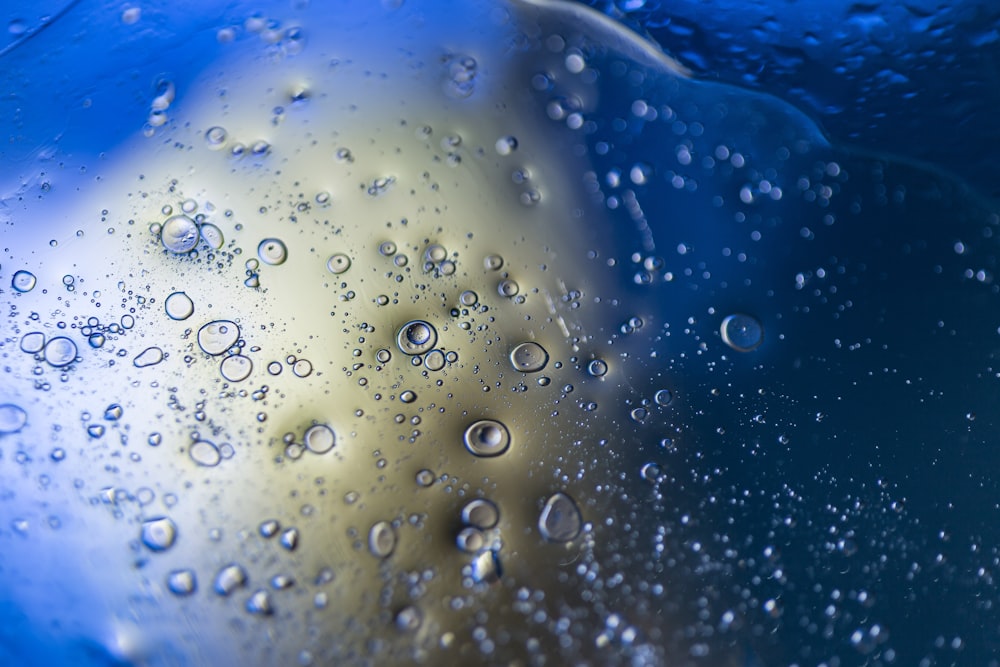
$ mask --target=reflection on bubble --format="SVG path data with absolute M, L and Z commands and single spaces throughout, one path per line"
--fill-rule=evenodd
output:
M 750 352 L 759 346 L 763 339 L 763 328 L 760 322 L 754 317 L 743 314 L 734 314 L 726 317 L 721 324 L 720 331 L 723 341 L 734 350 L 741 352 Z
M 499 421 L 491 420 L 480 420 L 470 425 L 466 430 L 463 437 L 464 443 L 467 449 L 476 456 L 485 457 L 491 457 L 498 456 L 506 452 L 510 445 L 510 434 L 505 425 Z

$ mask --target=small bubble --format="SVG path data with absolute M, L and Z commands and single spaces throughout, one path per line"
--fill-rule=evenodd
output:
M 590 375 L 596 377 L 602 377 L 607 373 L 608 369 L 607 363 L 600 359 L 594 359 L 588 363 L 587 371 Z
M 257 589 L 250 597 L 247 601 L 246 608 L 250 614 L 265 616 L 273 614 L 273 609 L 269 592 L 263 589 Z
M 318 424 L 307 429 L 304 435 L 304 443 L 309 450 L 315 453 L 320 454 L 326 453 L 334 447 L 336 439 L 334 431 L 328 426 L 322 424 Z
M 399 398 L 402 402 L 407 404 L 412 403 L 417 399 L 416 393 L 410 390 L 406 390 L 401 393 Z
M 215 578 L 214 589 L 219 596 L 229 596 L 237 589 L 246 585 L 248 577 L 246 572 L 239 564 L 231 563 L 220 570 Z
M 476 553 L 482 550 L 486 547 L 486 539 L 482 531 L 475 527 L 466 527 L 460 531 L 456 537 L 456 544 L 461 551 L 468 553 Z
M 224 243 L 224 236 L 220 228 L 211 223 L 202 223 L 200 230 L 202 240 L 210 247 L 215 250 L 221 249 Z
M 281 265 L 287 260 L 288 254 L 287 248 L 283 242 L 276 238 L 266 238 L 259 243 L 258 250 L 258 255 L 261 261 L 269 265 Z
M 391 358 L 391 352 L 387 349 L 382 349 L 378 350 L 375 355 L 376 360 L 381 363 L 387 363 Z
M 16 291 L 22 293 L 30 292 L 36 285 L 36 277 L 30 272 L 23 270 L 19 270 L 13 274 L 12 281 L 12 288 Z
M 171 319 L 179 321 L 185 320 L 193 314 L 194 310 L 194 304 L 190 297 L 184 292 L 173 292 L 165 299 L 164 304 L 165 312 Z
M 164 355 L 161 349 L 157 347 L 149 347 L 134 358 L 133 363 L 135 367 L 142 368 L 158 364 L 163 360 Z
M 468 307 L 474 306 L 478 301 L 478 296 L 475 291 L 467 290 L 461 293 L 459 297 L 459 301 L 461 305 Z
M 161 228 L 161 242 L 167 250 L 179 254 L 187 253 L 194 249 L 200 236 L 200 232 L 197 223 L 186 215 L 177 215 L 167 219 Z
M 226 320 L 216 320 L 203 325 L 198 332 L 197 337 L 200 348 L 207 354 L 215 356 L 223 354 L 239 340 L 240 328 L 236 323 Z
M 396 545 L 396 536 L 395 531 L 390 523 L 385 521 L 379 521 L 372 526 L 369 532 L 369 537 L 368 541 L 370 553 L 377 558 L 384 559 L 391 555 Z
M 148 444 L 154 447 L 159 446 L 162 442 L 162 436 L 159 432 L 155 432 L 150 434 L 147 440 Z
M 432 350 L 425 355 L 423 361 L 424 365 L 428 370 L 435 371 L 441 370 L 445 365 L 445 354 L 440 350 Z
M 170 548 L 175 542 L 177 535 L 177 531 L 176 526 L 171 519 L 164 517 L 157 517 L 143 522 L 141 532 L 141 540 L 151 551 L 164 551 Z
M 543 370 L 547 363 L 549 358 L 547 351 L 538 343 L 529 341 L 517 345 L 511 352 L 509 357 L 512 365 L 515 370 L 525 373 L 537 372 Z
M 282 370 L 282 366 L 280 362 L 276 361 L 273 361 L 268 364 L 267 369 L 268 373 L 275 376 L 280 374 Z
M 87 427 L 87 432 L 89 437 L 96 439 L 102 437 L 105 432 L 105 427 L 102 425 L 95 424 Z
M 470 425 L 466 430 L 463 437 L 464 443 L 467 449 L 476 456 L 485 457 L 492 457 L 500 455 L 507 451 L 510 444 L 510 435 L 508 429 L 503 423 L 493 420 L 480 420 Z
M 435 475 L 431 470 L 423 469 L 416 473 L 415 479 L 418 486 L 423 487 L 430 487 L 435 481 Z
M 403 608 L 396 615 L 394 621 L 396 627 L 400 632 L 409 633 L 417 632 L 422 622 L 422 613 L 418 607 L 410 605 Z
M 43 351 L 45 344 L 45 335 L 41 332 L 31 332 L 26 334 L 21 338 L 20 345 L 20 350 L 26 353 L 33 354 Z
M 299 541 L 299 529 L 292 527 L 283 531 L 279 539 L 279 542 L 286 550 L 293 551 L 297 548 Z
M 431 324 L 422 320 L 413 320 L 403 325 L 397 335 L 397 345 L 402 352 L 411 356 L 422 354 L 433 348 L 437 340 L 437 332 Z
M 648 417 L 648 410 L 643 407 L 637 407 L 630 411 L 630 417 L 634 422 L 639 423 L 644 423 Z
M 750 352 L 761 344 L 763 336 L 763 329 L 761 323 L 752 316 L 741 314 L 733 314 L 725 318 L 721 324 L 720 331 L 724 342 L 733 349 L 740 352 Z
M 558 491 L 548 499 L 540 515 L 538 524 L 541 535 L 548 541 L 557 542 L 567 542 L 576 538 L 580 533 L 582 526 L 582 518 L 579 510 L 574 500 L 568 495 Z
M 391 241 L 383 241 L 379 246 L 379 253 L 384 256 L 388 257 L 393 255 L 397 252 L 397 247 L 395 243 Z
M 472 578 L 475 582 L 480 583 L 492 584 L 497 582 L 502 576 L 502 569 L 499 555 L 495 549 L 485 549 L 478 554 L 471 564 L 471 572 Z
M 484 258 L 484 268 L 489 271 L 496 271 L 503 267 L 504 261 L 502 257 L 498 255 L 489 255 Z
M 330 257 L 327 263 L 327 267 L 330 272 L 336 275 L 344 274 L 351 266 L 351 259 L 346 254 L 338 253 Z
M 44 352 L 44 357 L 47 363 L 54 367 L 63 367 L 75 361 L 78 351 L 76 344 L 68 338 L 64 337 L 57 337 L 52 339 L 45 345 Z
M 499 510 L 495 504 L 489 500 L 480 498 L 471 501 L 464 506 L 462 512 L 461 516 L 463 523 L 483 530 L 487 530 L 496 526 L 499 520 Z
M 253 366 L 251 359 L 243 355 L 238 354 L 225 357 L 220 365 L 220 374 L 227 380 L 231 382 L 240 382 L 246 379 L 251 374 Z
M 512 297 L 518 294 L 519 290 L 519 286 L 517 282 L 511 279 L 503 279 L 498 285 L 497 290 L 500 295 L 506 297 Z
M 304 359 L 298 359 L 292 366 L 293 374 L 301 378 L 307 377 L 312 373 L 313 367 L 311 361 Z
M 197 586 L 196 575 L 191 569 L 182 569 L 170 572 L 167 579 L 167 588 L 174 594 L 178 596 L 187 596 L 193 594 L 196 590 Z
M 667 389 L 661 389 L 656 392 L 654 396 L 654 400 L 657 405 L 662 406 L 666 406 L 670 404 L 673 399 L 673 395 L 671 391 Z
M 223 148 L 228 138 L 228 133 L 223 127 L 215 126 L 208 129 L 205 133 L 205 140 L 208 147 L 213 150 L 219 150 Z
M 124 412 L 122 406 L 116 403 L 108 406 L 104 413 L 104 419 L 110 421 L 117 421 L 122 417 Z
M 206 467 L 213 467 L 219 464 L 221 460 L 221 455 L 218 449 L 214 443 L 204 440 L 198 440 L 191 444 L 189 451 L 189 456 L 196 464 Z
M 18 433 L 27 423 L 27 412 L 17 405 L 8 403 L 6 404 L 0 404 L 0 434 Z

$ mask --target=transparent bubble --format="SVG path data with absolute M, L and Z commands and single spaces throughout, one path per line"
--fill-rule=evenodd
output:
M 519 286 L 517 282 L 511 279 L 503 279 L 498 285 L 497 290 L 500 295 L 506 297 L 512 297 L 517 295 L 519 291 Z
M 213 467 L 219 464 L 221 460 L 221 455 L 219 450 L 215 444 L 209 441 L 203 440 L 199 440 L 192 443 L 189 449 L 189 455 L 192 461 L 200 466 L 207 467 Z
M 336 275 L 344 273 L 351 268 L 351 259 L 346 254 L 338 253 L 330 257 L 327 263 L 327 267 L 330 272 Z
M 471 501 L 464 506 L 461 515 L 463 523 L 483 530 L 487 530 L 496 526 L 499 520 L 499 510 L 495 504 L 489 500 L 480 498 Z
M 459 297 L 459 301 L 461 305 L 468 307 L 474 306 L 478 301 L 478 296 L 475 291 L 467 290 L 461 293 Z
M 19 432 L 27 422 L 27 414 L 25 410 L 19 406 L 14 404 L 7 403 L 5 404 L 0 404 L 0 434 L 7 434 Z
M 177 530 L 176 526 L 172 520 L 166 517 L 156 517 L 143 522 L 141 530 L 141 540 L 151 551 L 164 551 L 173 546 L 177 536 Z
M 510 443 L 510 435 L 508 429 L 503 423 L 493 420 L 480 420 L 470 425 L 466 430 L 463 437 L 464 443 L 468 451 L 479 457 L 492 457 L 500 455 L 508 450 Z
M 434 371 L 438 371 L 444 368 L 446 361 L 444 352 L 440 350 L 432 350 L 425 355 L 423 362 L 425 367 L 429 370 Z
M 37 281 L 35 275 L 25 270 L 19 270 L 13 274 L 11 286 L 14 290 L 21 293 L 26 293 L 31 291 L 35 286 Z
M 720 331 L 723 341 L 734 350 L 741 352 L 750 352 L 761 344 L 763 337 L 763 328 L 760 322 L 754 317 L 743 314 L 734 314 L 726 317 L 721 324 Z
M 548 362 L 549 356 L 546 350 L 539 343 L 529 341 L 517 345 L 511 352 L 509 357 L 512 365 L 515 370 L 526 373 L 537 372 L 543 370 Z
M 372 526 L 369 532 L 369 537 L 368 541 L 370 553 L 377 558 L 384 559 L 391 555 L 395 548 L 397 540 L 395 530 L 389 522 L 383 521 L 379 521 Z
M 321 424 L 317 424 L 307 429 L 304 435 L 304 443 L 309 450 L 316 453 L 321 454 L 328 452 L 334 447 L 336 439 L 334 431 L 328 426 Z
M 307 377 L 312 373 L 313 369 L 312 363 L 306 359 L 298 359 L 292 366 L 293 374 L 301 378 Z
M 579 510 L 574 500 L 568 495 L 558 491 L 547 500 L 540 515 L 538 523 L 540 533 L 546 540 L 554 542 L 567 542 L 577 538 L 582 528 L 582 518 Z
M 43 350 L 45 343 L 45 335 L 41 332 L 30 332 L 21 337 L 19 347 L 24 353 L 35 354 Z
M 197 340 L 202 351 L 210 355 L 221 355 L 231 348 L 239 340 L 240 328 L 236 323 L 228 320 L 215 320 L 204 325 L 198 331 Z
M 412 403 L 417 399 L 417 394 L 410 390 L 405 390 L 400 393 L 400 401 L 407 404 Z
M 456 537 L 456 544 L 461 551 L 468 553 L 477 553 L 486 547 L 486 538 L 482 531 L 475 527 L 466 527 L 461 530 Z
M 415 479 L 418 486 L 424 487 L 428 487 L 434 484 L 436 477 L 432 470 L 422 469 L 416 473 Z
M 227 380 L 231 382 L 241 382 L 249 377 L 253 368 L 253 364 L 250 358 L 243 355 L 229 355 L 220 363 L 220 374 Z
M 602 377 L 607 373 L 608 369 L 607 363 L 600 359 L 594 359 L 587 365 L 587 370 L 589 374 L 595 377 Z
M 249 613 L 261 616 L 268 616 L 274 613 L 269 592 L 264 589 L 257 589 L 246 602 L 246 608 Z
M 269 265 L 281 265 L 288 259 L 288 252 L 286 246 L 280 239 L 274 238 L 266 238 L 259 243 L 258 250 L 258 255 L 261 261 Z
M 389 257 L 394 255 L 397 251 L 397 247 L 395 243 L 391 241 L 383 241 L 379 246 L 379 253 L 384 256 Z
M 423 615 L 418 607 L 411 605 L 403 608 L 395 615 L 394 623 L 396 627 L 400 632 L 411 633 L 415 632 L 419 629 L 422 622 Z
M 118 421 L 124 415 L 124 410 L 120 404 L 115 403 L 108 406 L 105 410 L 104 415 L 104 419 L 110 421 Z
M 194 313 L 194 304 L 191 298 L 185 292 L 175 292 L 167 296 L 164 302 L 165 313 L 173 320 L 181 321 L 186 319 Z
M 224 236 L 220 228 L 211 223 L 202 223 L 200 230 L 202 240 L 211 248 L 215 250 L 221 249 L 224 243 Z
M 498 255 L 489 255 L 484 258 L 484 269 L 491 271 L 497 271 L 503 267 L 504 261 L 502 257 Z
M 516 138 L 512 136 L 505 136 L 498 139 L 495 144 L 495 148 L 497 153 L 502 156 L 510 155 L 513 152 L 518 148 L 518 142 Z
M 213 150 L 220 150 L 224 147 L 228 137 L 227 131 L 223 127 L 215 126 L 208 129 L 205 133 L 205 140 L 208 147 Z
M 666 406 L 670 404 L 673 400 L 673 395 L 671 391 L 667 389 L 661 389 L 656 392 L 654 396 L 654 401 L 657 405 L 662 406 Z
M 168 589 L 174 594 L 178 596 L 187 596 L 193 594 L 197 588 L 197 581 L 195 573 L 189 569 L 172 570 L 168 575 L 167 582 Z
M 161 242 L 167 250 L 179 254 L 187 253 L 195 248 L 200 237 L 200 231 L 196 222 L 186 215 L 176 215 L 166 220 L 161 227 Z
M 158 347 L 149 347 L 144 350 L 134 358 L 133 363 L 135 367 L 142 368 L 156 365 L 163 361 L 164 357 L 163 351 Z
M 248 576 L 245 570 L 239 564 L 232 563 L 223 567 L 218 573 L 214 582 L 214 589 L 219 596 L 229 596 L 236 590 L 245 586 L 248 580 Z
M 47 363 L 54 367 L 62 367 L 70 364 L 76 359 L 78 351 L 76 344 L 70 339 L 66 337 L 55 337 L 46 344 L 44 350 L 44 357 Z
M 409 355 L 417 355 L 422 354 L 433 348 L 437 340 L 437 332 L 431 324 L 422 320 L 413 320 L 403 325 L 397 335 L 397 345 L 402 352 Z

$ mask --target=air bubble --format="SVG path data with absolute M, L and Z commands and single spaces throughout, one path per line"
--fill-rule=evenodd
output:
M 216 576 L 214 584 L 214 589 L 219 596 L 228 596 L 236 590 L 246 585 L 248 577 L 246 571 L 238 564 L 232 563 L 222 568 Z
M 463 523 L 483 530 L 487 530 L 496 526 L 499 520 L 499 511 L 496 505 L 492 501 L 480 498 L 471 501 L 464 506 L 461 516 Z
M 549 356 L 546 350 L 538 343 L 529 341 L 517 345 L 511 352 L 509 357 L 512 365 L 515 370 L 525 373 L 537 372 L 543 370 L 547 363 Z
M 142 524 L 141 535 L 141 540 L 150 550 L 159 552 L 167 550 L 174 544 L 177 534 L 176 526 L 171 519 L 164 517 L 157 517 L 146 521 Z
M 478 583 L 492 584 L 498 581 L 502 575 L 502 569 L 498 553 L 492 549 L 488 549 L 481 552 L 473 561 L 471 565 L 471 574 L 474 581 Z
M 417 399 L 417 394 L 410 390 L 406 390 L 401 392 L 399 397 L 402 402 L 407 404 L 412 403 Z
M 541 535 L 547 540 L 554 542 L 567 542 L 576 538 L 580 533 L 582 526 L 582 518 L 579 510 L 574 500 L 568 495 L 558 491 L 550 497 L 545 504 L 539 518 L 538 524 Z
M 210 247 L 215 250 L 221 249 L 224 243 L 224 236 L 220 228 L 211 223 L 205 223 L 201 225 L 200 231 L 202 240 Z
M 133 363 L 135 367 L 142 368 L 159 364 L 164 358 L 163 351 L 157 347 L 149 347 L 134 358 Z
M 456 544 L 461 551 L 468 553 L 478 553 L 486 547 L 486 539 L 482 531 L 474 527 L 466 527 L 460 531 L 456 537 Z
M 220 374 L 227 380 L 231 382 L 240 382 L 246 379 L 251 374 L 253 366 L 251 359 L 243 355 L 232 355 L 224 358 L 220 365 Z
M 31 291 L 36 285 L 37 281 L 35 275 L 25 270 L 19 270 L 13 274 L 11 286 L 15 291 L 22 293 L 26 293 Z
M 351 267 L 351 259 L 345 254 L 339 253 L 331 256 L 327 263 L 327 267 L 330 272 L 337 275 L 344 273 Z
M 422 320 L 413 320 L 403 325 L 397 335 L 397 345 L 402 352 L 411 356 L 422 354 L 433 348 L 437 340 L 437 332 L 431 324 Z
M 434 484 L 435 478 L 434 474 L 431 470 L 423 469 L 416 473 L 415 480 L 419 487 L 428 487 Z
M 318 424 L 307 429 L 304 435 L 304 443 L 309 450 L 315 453 L 320 454 L 326 453 L 334 447 L 336 439 L 334 431 L 329 426 Z
M 292 366 L 292 371 L 295 376 L 302 378 L 307 377 L 312 373 L 313 367 L 311 361 L 304 359 L 298 359 Z
M 379 246 L 379 253 L 384 256 L 388 257 L 393 255 L 397 252 L 397 247 L 395 243 L 391 241 L 383 241 Z
M 274 238 L 266 238 L 259 243 L 258 250 L 258 255 L 263 263 L 270 265 L 281 265 L 287 260 L 288 254 L 286 246 L 280 239 Z
M 512 297 L 518 294 L 519 290 L 519 286 L 517 282 L 511 279 L 503 279 L 498 285 L 497 290 L 500 295 L 506 297 Z
M 256 615 L 266 616 L 273 614 L 273 608 L 271 603 L 270 594 L 265 589 L 259 589 L 251 595 L 246 604 L 246 608 L 249 613 Z
M 166 314 L 173 320 L 181 321 L 190 317 L 194 311 L 194 304 L 191 298 L 185 292 L 174 292 L 165 299 L 164 306 Z
M 422 613 L 419 608 L 411 605 L 403 608 L 396 615 L 394 621 L 397 631 L 409 633 L 416 632 L 419 628 L 422 622 Z
M 215 126 L 208 129 L 205 133 L 205 140 L 208 147 L 213 150 L 219 150 L 223 148 L 228 138 L 228 134 L 226 130 L 219 126 Z
M 484 269 L 491 271 L 496 271 L 503 267 L 504 261 L 502 257 L 498 255 L 489 255 L 484 258 Z
M 213 356 L 223 354 L 238 341 L 240 334 L 240 328 L 236 323 L 226 320 L 217 320 L 206 324 L 199 329 L 197 337 L 200 348 L 206 353 Z
M 0 434 L 6 434 L 17 433 L 23 428 L 27 421 L 27 413 L 20 406 L 8 403 L 0 405 Z
M 125 412 L 120 404 L 115 403 L 110 405 L 106 408 L 103 416 L 105 420 L 112 421 L 119 421 Z
M 189 569 L 182 569 L 170 572 L 167 579 L 167 588 L 174 594 L 178 596 L 187 596 L 193 594 L 197 588 L 197 582 L 195 573 Z
M 45 345 L 45 335 L 41 332 L 31 332 L 26 334 L 21 338 L 20 345 L 21 351 L 31 354 L 35 354 L 43 350 Z
M 756 348 L 761 344 L 763 336 L 763 329 L 761 323 L 754 317 L 743 314 L 733 314 L 725 318 L 721 324 L 720 331 L 723 341 L 734 350 L 741 352 L 748 352 Z
M 480 457 L 492 457 L 500 455 L 507 451 L 510 444 L 510 435 L 508 429 L 503 423 L 493 420 L 481 420 L 474 423 L 467 428 L 463 437 L 466 448 L 473 454 Z
M 185 215 L 177 215 L 168 219 L 161 227 L 161 242 L 167 250 L 179 254 L 187 253 L 194 249 L 200 236 L 198 225 L 193 219 Z
M 428 370 L 435 371 L 441 370 L 445 365 L 445 354 L 440 350 L 432 350 L 426 354 L 423 361 L 424 365 Z
M 607 363 L 600 359 L 594 359 L 588 363 L 587 371 L 590 375 L 596 377 L 602 377 L 607 373 L 608 369 Z
M 204 440 L 200 440 L 193 442 L 189 450 L 189 457 L 197 464 L 204 467 L 213 467 L 219 464 L 221 460 L 221 455 L 218 449 L 214 443 Z
M 461 305 L 468 307 L 474 306 L 478 301 L 478 296 L 475 291 L 467 290 L 461 293 L 459 297 L 459 301 Z
M 661 389 L 656 392 L 654 396 L 654 400 L 657 405 L 662 406 L 666 406 L 670 404 L 673 399 L 673 395 L 671 391 L 667 389 Z
M 64 337 L 57 337 L 52 339 L 45 345 L 44 352 L 44 357 L 47 363 L 54 367 L 63 367 L 71 363 L 76 359 L 78 351 L 76 344 L 68 338 Z
M 377 558 L 384 559 L 391 555 L 396 545 L 396 534 L 391 524 L 385 521 L 381 521 L 374 524 L 369 531 L 369 538 L 368 543 L 371 554 Z

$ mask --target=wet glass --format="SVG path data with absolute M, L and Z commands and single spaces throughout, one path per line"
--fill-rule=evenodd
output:
M 727 2 L 709 14 L 696 3 L 384 0 L 380 2 L 149 3 L 99 6 L 54 0 L 0 10 L 0 126 L 7 130 L 0 168 L 0 359 L 0 663 L 13 665 L 344 664 L 912 665 L 991 664 L 1000 649 L 998 430 L 1000 319 L 993 166 L 997 144 L 981 100 L 968 89 L 998 90 L 991 68 L 998 18 L 964 7 L 837 5 L 846 18 L 816 26 L 795 2 L 743 13 Z M 953 82 L 925 73 L 938 58 L 976 61 Z M 936 51 L 904 31 L 942 31 Z

